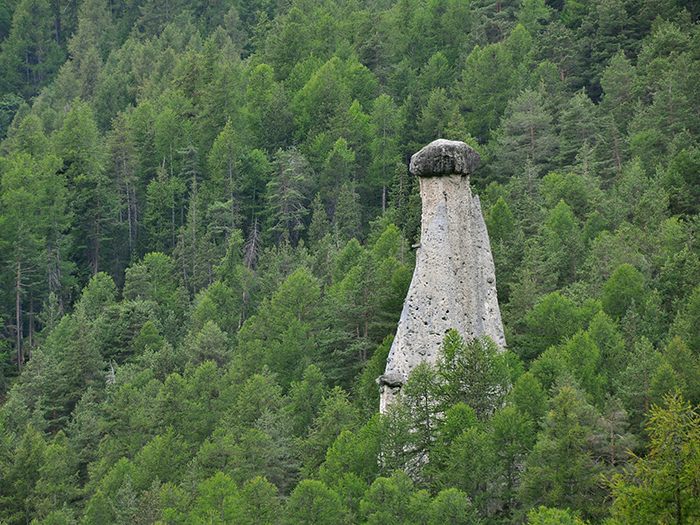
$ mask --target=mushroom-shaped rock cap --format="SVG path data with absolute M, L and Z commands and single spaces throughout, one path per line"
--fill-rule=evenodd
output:
M 479 154 L 470 146 L 463 142 L 438 139 L 425 146 L 411 157 L 410 166 L 410 173 L 420 177 L 430 177 L 451 174 L 470 174 L 481 166 L 481 159 Z

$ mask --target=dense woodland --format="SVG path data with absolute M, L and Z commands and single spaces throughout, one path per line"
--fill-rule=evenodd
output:
M 0 524 L 446 524 L 698 523 L 700 513 L 700 388 L 700 3 L 692 0 L 6 0 L 0 11 Z M 484 166 L 471 178 L 489 229 L 509 350 L 500 354 L 489 340 L 465 341 L 450 332 L 437 367 L 421 366 L 413 373 L 400 406 L 380 418 L 375 378 L 381 374 L 413 269 L 421 219 L 416 180 L 406 171 L 410 155 L 435 138 L 462 139 L 480 151 Z

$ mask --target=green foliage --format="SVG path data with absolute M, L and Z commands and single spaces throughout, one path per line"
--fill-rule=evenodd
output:
M 603 511 L 600 505 L 605 495 L 599 487 L 599 478 L 603 466 L 597 461 L 590 447 L 594 429 L 596 415 L 592 407 L 585 402 L 577 389 L 569 386 L 562 386 L 552 401 L 550 410 L 543 423 L 543 431 L 539 436 L 531 454 L 527 458 L 520 497 L 524 502 L 580 511 L 586 516 L 600 516 Z
M 144 325 L 139 334 L 134 340 L 134 349 L 136 353 L 141 353 L 147 350 L 157 350 L 162 347 L 164 341 L 157 328 L 153 322 L 147 321 Z
M 463 402 L 472 408 L 480 420 L 486 419 L 501 405 L 510 385 L 510 371 L 503 355 L 489 338 L 477 339 L 468 344 L 454 331 L 450 331 L 445 337 L 438 362 L 438 375 L 443 383 L 441 389 L 445 405 L 450 407 L 458 402 Z
M 546 166 L 544 161 L 555 153 L 557 146 L 557 138 L 552 131 L 552 117 L 543 103 L 542 95 L 536 91 L 526 90 L 511 102 L 505 112 L 504 118 L 499 127 L 498 141 L 500 149 L 499 154 L 501 169 L 508 174 L 515 174 L 526 169 L 534 169 L 538 172 Z
M 239 349 L 243 363 L 251 371 L 259 371 L 265 364 L 272 372 L 279 373 L 285 387 L 289 386 L 292 380 L 300 380 L 305 366 L 312 363 L 316 353 L 316 346 L 312 330 L 319 321 L 319 308 L 320 290 L 314 278 L 305 269 L 298 269 L 288 277 L 270 301 L 262 304 L 257 315 L 247 320 L 239 334 Z M 263 344 L 271 350 L 263 353 Z
M 143 447 L 133 462 L 132 478 L 133 488 L 140 491 L 148 488 L 155 479 L 166 479 L 176 481 L 181 478 L 188 459 L 186 444 L 183 440 L 176 437 L 174 429 L 170 428 L 164 434 L 155 437 Z
M 676 388 L 693 406 L 699 401 L 698 278 L 698 2 L 615 0 L 457 0 L 350 2 L 190 1 L 9 0 L 0 6 L 0 484 L 0 521 L 11 523 L 250 523 L 254 522 L 559 523 L 612 521 L 680 521 L 664 514 L 670 505 L 643 464 L 662 457 L 655 433 L 666 394 Z M 409 284 L 420 227 L 419 183 L 408 172 L 409 156 L 435 137 L 467 141 L 479 151 L 484 166 L 470 178 L 488 227 L 509 351 L 499 353 L 487 342 L 450 339 L 438 366 L 417 368 L 396 408 L 379 417 L 377 387 Z M 629 466 L 627 448 L 640 454 Z
M 261 525 L 272 525 L 277 522 L 280 512 L 280 506 L 276 488 L 263 477 L 256 477 L 248 480 L 243 486 L 240 491 L 240 503 L 241 521 L 247 523 L 258 523 Z
M 461 87 L 461 92 L 464 105 L 467 109 L 467 131 L 479 140 L 484 141 L 488 138 L 490 133 L 495 130 L 509 102 L 518 88 L 517 79 L 513 70 L 512 58 L 503 43 L 489 45 L 483 48 L 475 47 L 467 57 L 462 75 L 463 83 Z
M 499 495 L 504 507 L 503 512 L 504 516 L 512 515 L 517 508 L 518 483 L 519 481 L 517 473 L 519 465 L 526 460 L 535 443 L 538 420 L 533 420 L 531 414 L 512 406 L 507 406 L 502 410 L 496 413 L 492 421 L 493 431 L 493 456 L 494 462 L 497 467 L 498 479 L 503 483 Z
M 529 416 L 530 420 L 537 423 L 545 413 L 546 405 L 545 407 L 546 395 L 541 384 L 530 371 L 519 377 L 515 382 L 509 395 L 512 402 L 519 411 Z
M 605 375 L 601 370 L 601 360 L 600 350 L 587 334 L 579 332 L 572 337 L 561 349 L 562 356 L 566 362 L 568 370 L 571 370 L 583 391 L 587 392 L 593 404 L 598 405 L 602 404 L 603 392 L 603 387 L 607 379 Z
M 381 340 L 382 335 L 387 333 L 386 326 L 392 326 L 398 317 L 407 288 L 406 275 L 407 267 L 399 261 L 405 243 L 394 224 L 389 224 L 380 235 L 371 252 L 362 248 L 356 239 L 351 239 L 335 258 L 335 268 L 330 269 L 335 282 L 328 292 L 326 303 L 336 320 L 333 324 L 330 343 L 335 343 L 334 354 L 335 362 L 331 363 L 333 372 L 329 372 L 329 377 L 348 381 L 350 375 L 356 373 L 359 367 L 366 366 L 372 351 Z
M 60 46 L 58 35 L 54 34 L 55 28 L 51 5 L 45 0 L 25 0 L 18 3 L 13 13 L 12 28 L 3 45 L 3 91 L 8 92 L 21 92 L 27 99 L 38 94 L 39 90 L 51 79 L 65 59 L 65 51 Z
M 642 419 L 651 407 L 651 395 L 652 381 L 661 363 L 661 356 L 655 349 L 652 343 L 647 338 L 642 337 L 629 353 L 628 363 L 618 382 L 620 395 L 633 421 L 640 424 Z
M 613 507 L 613 516 L 625 524 L 632 519 L 636 522 L 645 523 L 664 521 L 672 523 L 689 523 L 697 510 L 699 502 L 691 487 L 697 483 L 697 464 L 698 458 L 697 443 L 698 419 L 696 411 L 677 393 L 664 397 L 664 406 L 652 406 L 648 428 L 651 439 L 648 456 L 642 457 L 633 457 L 634 471 L 623 475 L 616 475 L 610 483 L 615 500 Z
M 3 494 L 3 518 L 11 522 L 28 521 L 36 511 L 36 503 L 37 485 L 41 477 L 40 469 L 44 466 L 45 457 L 47 446 L 41 434 L 29 425 L 26 429 L 19 444 L 14 452 L 12 463 L 2 484 L 12 488 L 7 495 Z
M 402 471 L 398 471 L 389 478 L 381 477 L 374 481 L 365 496 L 360 503 L 361 514 L 366 517 L 367 523 L 378 524 L 393 522 L 404 522 L 408 520 L 409 505 L 413 484 L 410 478 Z
M 324 460 L 328 449 L 342 432 L 346 430 L 352 430 L 356 428 L 357 414 L 347 398 L 347 394 L 341 389 L 337 387 L 325 396 L 320 403 L 318 416 L 309 427 L 309 433 L 307 438 L 302 441 L 300 454 L 304 463 L 304 471 L 310 478 Z
M 574 516 L 573 517 L 570 511 L 540 506 L 539 508 L 530 510 L 528 517 L 528 523 L 534 525 L 573 525 L 581 521 Z
M 321 480 L 332 486 L 341 481 L 345 473 L 350 473 L 367 485 L 371 484 L 377 476 L 379 471 L 379 466 L 376 459 L 381 451 L 381 436 L 384 423 L 377 414 L 364 425 L 360 430 L 355 432 L 347 431 L 342 432 L 331 446 L 327 450 L 325 463 L 320 467 L 319 475 Z
M 379 406 L 379 392 L 375 380 L 382 374 L 386 367 L 386 362 L 393 340 L 393 335 L 389 335 L 385 339 L 375 351 L 358 380 L 356 384 L 356 398 L 360 407 L 361 414 L 367 418 L 367 419 L 377 411 Z
M 692 327 L 697 321 L 700 315 L 700 287 L 696 287 L 687 302 L 685 307 L 677 316 L 672 329 L 672 333 L 682 337 L 693 353 L 697 356 L 700 352 L 700 339 Z
M 431 503 L 429 509 L 430 519 L 428 523 L 433 524 L 450 523 L 454 524 L 467 525 L 476 522 L 476 516 L 469 497 L 466 493 L 454 488 L 450 488 L 440 492 Z
M 194 502 L 193 511 L 187 516 L 190 523 L 200 523 L 204 522 L 228 524 L 237 522 L 237 516 L 241 505 L 237 485 L 227 476 L 220 472 L 213 477 L 199 484 L 197 497 Z
M 7 131 L 18 109 L 24 101 L 19 97 L 13 94 L 5 94 L 0 100 L 0 139 L 4 139 L 7 135 Z
M 629 307 L 633 304 L 638 304 L 642 302 L 642 298 L 644 291 L 644 281 L 643 277 L 639 271 L 629 264 L 624 264 L 617 268 L 603 288 L 602 306 L 605 312 L 612 317 L 618 319 L 623 316 Z
M 285 523 L 304 524 L 322 523 L 329 524 L 342 524 L 343 514 L 340 499 L 336 493 L 319 481 L 309 480 L 303 480 L 297 485 L 285 507 L 284 517 Z
M 288 403 L 286 407 L 293 421 L 293 434 L 298 437 L 303 436 L 308 433 L 319 416 L 321 409 L 321 404 L 327 392 L 326 378 L 322 372 L 317 366 L 312 364 L 308 366 L 305 370 L 301 381 L 296 382 L 292 382 L 288 396 Z
M 478 509 L 484 509 L 490 496 L 491 487 L 490 486 L 494 479 L 494 460 L 493 453 L 488 435 L 476 426 L 473 426 L 464 430 L 452 443 L 446 457 L 446 468 L 443 475 L 445 484 L 452 486 L 465 493 L 470 494 L 474 505 Z
M 105 254 L 100 248 L 106 248 L 106 234 L 112 221 L 110 215 L 116 207 L 109 206 L 116 200 L 114 189 L 105 176 L 103 166 L 102 139 L 99 135 L 91 110 L 88 105 L 78 100 L 74 100 L 60 130 L 53 137 L 54 148 L 57 156 L 62 160 L 70 202 L 71 219 L 71 257 L 77 261 L 85 283 L 87 275 L 94 275 L 98 273 Z
M 76 474 L 74 470 L 74 459 L 71 451 L 68 447 L 68 440 L 63 432 L 59 431 L 54 438 L 52 443 L 45 449 L 43 465 L 39 469 L 40 477 L 36 482 L 34 498 L 38 516 L 58 515 L 69 501 L 75 497 L 77 492 L 76 481 Z M 70 518 L 70 510 L 65 517 Z
M 307 190 L 309 175 L 309 168 L 305 159 L 294 149 L 286 151 L 278 150 L 272 179 L 267 185 L 267 194 L 269 214 L 269 232 L 276 243 L 289 243 L 296 244 L 299 239 L 299 233 L 305 229 L 304 220 L 309 211 L 306 205 L 308 199 Z
M 519 352 L 524 359 L 533 359 L 539 355 L 548 348 L 561 342 L 566 338 L 571 336 L 586 323 L 588 317 L 595 308 L 576 307 L 572 300 L 562 295 L 557 291 L 543 298 L 537 303 L 532 311 L 528 313 L 525 319 L 527 330 L 523 338 L 522 347 Z
M 516 225 L 514 217 L 508 205 L 501 196 L 490 210 L 487 217 L 488 221 L 487 224 L 489 232 L 489 239 L 495 244 L 502 240 L 507 240 L 511 236 Z

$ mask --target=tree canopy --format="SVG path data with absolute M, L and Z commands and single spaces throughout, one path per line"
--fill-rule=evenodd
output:
M 700 177 L 700 4 L 684 0 L 417 0 L 358 1 L 7 0 L 0 5 L 0 518 L 1 524 L 214 523 L 691 523 L 697 521 L 697 406 L 700 401 Z M 380 417 L 375 379 L 382 373 L 412 275 L 420 232 L 419 184 L 408 172 L 410 156 L 436 137 L 466 141 L 480 152 L 484 166 L 470 180 L 489 231 L 508 346 L 502 353 L 488 340 L 465 341 L 450 331 L 437 365 L 417 367 L 395 409 Z

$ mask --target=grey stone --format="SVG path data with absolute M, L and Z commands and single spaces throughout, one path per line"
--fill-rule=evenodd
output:
M 439 176 L 449 174 L 458 174 L 469 175 L 481 166 L 481 159 L 479 154 L 470 146 L 463 142 L 440 139 L 432 142 L 411 157 L 410 166 L 410 173 L 422 177 Z
M 376 379 L 377 384 L 382 385 L 386 385 L 393 388 L 395 387 L 399 387 L 403 385 L 403 378 L 400 374 L 394 373 L 385 374 Z
M 489 336 L 502 350 L 506 345 L 497 297 L 495 270 L 489 240 L 478 197 L 472 195 L 469 182 L 469 173 L 480 165 L 480 157 L 470 146 L 459 142 L 438 140 L 425 147 L 411 158 L 411 172 L 419 176 L 422 204 L 421 237 L 416 256 L 416 266 L 388 358 L 385 373 L 379 380 L 381 396 L 380 409 L 382 413 L 396 400 L 411 371 L 422 361 L 436 363 L 446 331 L 454 328 L 467 342 L 481 336 Z M 383 378 L 392 377 L 391 384 Z

